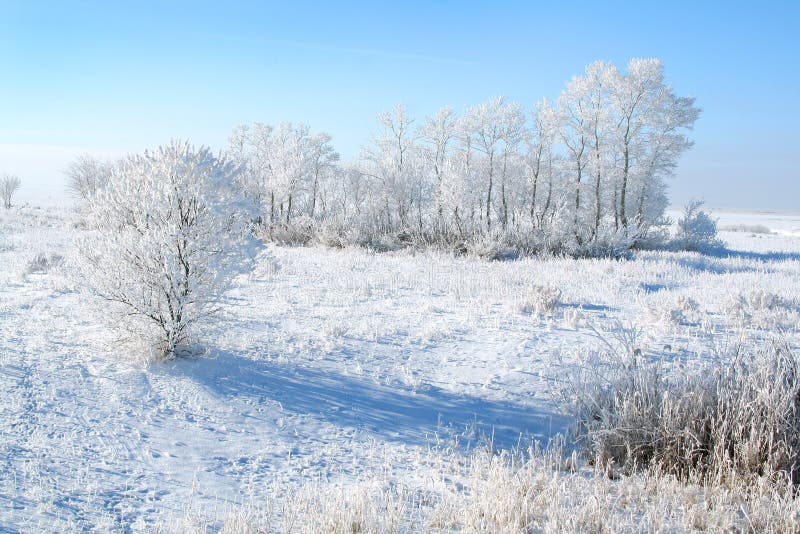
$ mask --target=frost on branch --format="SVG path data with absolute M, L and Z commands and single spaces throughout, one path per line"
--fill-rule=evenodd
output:
M 106 182 L 88 197 L 88 221 L 93 231 L 90 237 L 79 244 L 82 260 L 81 274 L 92 292 L 111 305 L 112 324 L 127 334 L 130 341 L 144 342 L 162 358 L 171 358 L 185 351 L 194 338 L 199 321 L 213 312 L 234 275 L 249 268 L 254 242 L 248 233 L 248 222 L 255 212 L 233 184 L 239 168 L 223 158 L 217 158 L 206 148 L 173 141 L 168 146 L 140 155 L 130 156 L 115 165 Z

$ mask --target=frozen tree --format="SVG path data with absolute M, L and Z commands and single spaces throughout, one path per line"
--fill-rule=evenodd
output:
M 621 165 L 618 171 L 620 181 L 616 215 L 622 227 L 627 229 L 632 215 L 645 216 L 648 211 L 661 215 L 666 204 L 647 207 L 645 202 L 649 199 L 658 201 L 659 196 L 652 194 L 660 189 L 659 179 L 671 175 L 679 157 L 691 145 L 682 130 L 690 129 L 699 115 L 699 109 L 694 107 L 694 99 L 676 96 L 671 87 L 664 82 L 663 63 L 657 59 L 633 59 L 628 63 L 627 74 L 616 73 L 610 94 L 611 110 L 617 122 L 616 141 Z M 631 197 L 631 189 L 638 178 L 640 195 Z M 647 221 L 637 221 L 640 226 Z
M 75 195 L 84 200 L 88 200 L 100 188 L 106 183 L 113 167 L 113 163 L 104 162 L 86 154 L 78 156 L 75 161 L 71 163 L 64 172 L 67 179 L 67 186 Z
M 682 131 L 690 128 L 699 116 L 700 110 L 694 106 L 695 99 L 691 97 L 677 97 L 667 92 L 660 101 L 651 126 L 645 134 L 643 146 L 641 147 L 638 168 L 638 192 L 636 196 L 636 221 L 643 231 L 663 216 L 663 209 L 667 204 L 665 179 L 673 176 L 679 158 L 683 152 L 690 148 L 693 144 Z
M 235 127 L 229 139 L 229 150 L 233 158 L 244 167 L 238 180 L 242 187 L 260 206 L 261 220 L 268 220 L 271 225 L 279 222 L 289 224 L 294 214 L 307 214 L 314 218 L 320 200 L 321 182 L 340 157 L 333 148 L 330 135 L 325 133 L 311 134 L 309 126 L 302 124 L 296 125 L 286 122 L 274 127 L 260 123 Z
M 602 62 L 590 63 L 583 76 L 575 76 L 559 97 L 560 135 L 569 163 L 567 171 L 574 184 L 573 223 L 576 241 L 581 245 L 594 242 L 610 232 L 636 239 L 662 218 L 666 203 L 664 179 L 672 174 L 679 157 L 691 144 L 683 132 L 691 127 L 699 114 L 692 98 L 677 97 L 669 85 L 664 83 L 663 66 L 658 59 L 634 59 L 629 63 L 627 73 L 622 73 L 613 65 Z M 591 194 L 592 204 L 584 200 L 584 194 Z
M 281 123 L 275 130 L 272 137 L 272 144 L 270 152 L 270 166 L 272 173 L 272 183 L 282 217 L 288 225 L 291 218 L 293 207 L 297 196 L 304 188 L 304 180 L 307 176 L 306 160 L 307 156 L 305 149 L 310 135 L 308 126 L 301 124 L 296 127 L 289 123 Z
M 591 153 L 589 160 L 589 167 L 593 180 L 594 214 L 590 240 L 596 239 L 604 213 L 602 204 L 604 184 L 608 190 L 610 159 L 613 153 L 610 149 L 613 120 L 610 110 L 609 99 L 609 93 L 616 70 L 615 66 L 599 61 L 589 65 L 586 70 L 585 78 L 588 95 L 588 108 L 587 112 Z
M 373 137 L 371 144 L 363 150 L 362 156 L 363 164 L 363 173 L 376 181 L 380 189 L 380 199 L 383 224 L 386 230 L 396 229 L 396 225 L 402 228 L 408 226 L 418 184 L 414 182 L 420 177 L 415 173 L 417 169 L 413 160 L 418 156 L 416 139 L 411 129 L 413 121 L 404 106 L 398 105 L 390 112 L 381 113 L 378 117 L 381 129 Z
M 590 105 L 588 101 L 589 83 L 585 78 L 575 77 L 567 86 L 560 96 L 558 102 L 561 141 L 566 148 L 569 167 L 570 172 L 574 174 L 574 198 L 572 226 L 575 239 L 580 244 L 582 240 L 581 223 L 581 199 L 583 175 L 589 161 L 589 139 L 590 126 L 589 121 Z
M 125 158 L 114 167 L 105 185 L 88 198 L 88 219 L 94 235 L 81 244 L 83 276 L 90 289 L 112 306 L 114 320 L 139 341 L 145 341 L 156 349 L 161 358 L 170 358 L 182 353 L 194 339 L 198 322 L 216 310 L 219 301 L 235 273 L 247 267 L 250 254 L 247 224 L 254 211 L 234 184 L 238 169 L 232 162 L 214 156 L 207 148 L 197 148 L 185 143 L 174 142 L 155 151 Z
M 530 190 L 529 197 L 530 201 L 529 211 L 531 222 L 536 227 L 541 227 L 552 206 L 554 179 L 554 168 L 556 160 L 555 147 L 558 140 L 558 116 L 556 111 L 546 99 L 537 104 L 532 117 L 532 127 L 526 140 L 527 146 L 524 163 Z M 541 195 L 544 199 L 540 200 Z
M 242 125 L 235 127 L 229 139 L 229 150 L 232 157 L 240 166 L 240 172 L 236 178 L 237 182 L 246 195 L 254 201 L 259 208 L 256 220 L 261 223 L 268 219 L 271 224 L 276 220 L 275 184 L 274 184 L 271 155 L 273 127 L 262 123 L 255 123 L 251 125 Z
M 435 183 L 434 193 L 436 208 L 437 223 L 442 224 L 443 218 L 445 182 L 446 169 L 449 164 L 450 150 L 457 135 L 457 118 L 452 108 L 444 107 L 434 115 L 428 118 L 419 131 L 419 137 L 423 144 L 423 152 L 427 168 L 432 172 Z
M 2 200 L 4 208 L 9 210 L 11 207 L 11 200 L 14 193 L 19 189 L 21 182 L 20 178 L 18 176 L 11 174 L 4 174 L 0 182 L 0 200 Z
M 306 157 L 311 177 L 311 182 L 309 214 L 313 219 L 317 213 L 317 209 L 318 199 L 322 200 L 323 213 L 325 210 L 324 195 L 320 198 L 321 183 L 327 173 L 331 171 L 339 160 L 340 156 L 334 149 L 331 143 L 332 137 L 328 134 L 323 132 L 315 135 L 310 138 L 307 146 L 307 153 Z
M 468 109 L 465 115 L 464 126 L 475 140 L 474 147 L 485 156 L 484 164 L 486 189 L 484 214 L 487 230 L 491 230 L 492 196 L 498 171 L 501 175 L 501 219 L 504 225 L 507 219 L 507 201 L 505 193 L 505 184 L 508 156 L 522 139 L 525 121 L 521 106 L 512 102 L 507 102 L 504 97 L 495 97 L 486 102 Z

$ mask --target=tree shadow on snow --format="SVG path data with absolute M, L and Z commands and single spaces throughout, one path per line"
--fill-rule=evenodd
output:
M 763 262 L 800 261 L 800 253 L 794 252 L 763 252 L 743 251 L 724 248 L 711 250 L 706 253 L 710 256 L 720 258 L 737 258 L 749 260 L 753 260 Z
M 453 433 L 475 439 L 482 437 L 489 438 L 497 449 L 529 444 L 531 439 L 545 442 L 557 433 L 566 433 L 571 420 L 548 406 L 533 407 L 457 394 L 430 385 L 414 391 L 404 384 L 381 384 L 367 377 L 346 375 L 328 370 L 315 369 L 297 365 L 254 360 L 226 352 L 218 352 L 211 357 L 178 361 L 173 372 L 187 376 L 217 396 L 263 404 L 278 401 L 287 414 L 306 414 L 339 426 L 365 430 L 382 439 L 418 445 L 430 444 L 436 433 Z
M 800 254 L 779 252 L 763 253 L 725 249 L 715 249 L 701 252 L 691 257 L 673 257 L 670 261 L 684 268 L 699 272 L 718 274 L 755 272 L 763 272 L 765 267 L 754 265 L 731 265 L 720 260 L 735 259 L 753 260 L 762 263 L 776 262 L 790 260 L 800 260 Z M 654 263 L 663 262 L 663 257 L 650 257 L 644 256 L 642 260 Z

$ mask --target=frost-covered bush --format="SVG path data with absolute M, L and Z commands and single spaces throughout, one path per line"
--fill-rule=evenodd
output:
M 627 471 L 639 468 L 650 468 L 682 478 L 714 483 L 742 480 L 765 476 L 800 482 L 800 369 L 795 356 L 785 344 L 773 342 L 756 351 L 740 350 L 701 369 L 669 369 L 660 361 L 647 360 L 638 349 L 588 362 L 567 383 L 566 391 L 578 414 L 578 429 L 591 458 L 599 464 L 620 467 Z
M 477 235 L 465 245 L 469 254 L 488 260 L 500 260 L 514 258 L 516 254 L 515 250 L 505 244 L 502 232 L 498 231 Z
M 561 292 L 559 288 L 552 286 L 533 286 L 527 292 L 519 304 L 519 309 L 522 313 L 547 315 L 552 313 L 560 304 Z
M 636 240 L 632 236 L 637 235 L 638 230 L 632 227 L 627 230 L 600 229 L 594 239 L 588 242 L 580 244 L 575 244 L 570 252 L 572 256 L 579 257 L 602 257 L 621 258 L 632 248 Z
M 785 300 L 778 295 L 770 292 L 766 292 L 762 290 L 756 290 L 749 293 L 746 297 L 746 302 L 751 309 L 756 311 L 771 310 L 781 307 L 787 307 Z
M 86 154 L 77 157 L 75 161 L 71 162 L 64 172 L 69 190 L 80 199 L 87 200 L 107 183 L 115 164 L 111 162 L 104 162 Z
M 286 223 L 278 223 L 268 228 L 264 237 L 273 242 L 285 245 L 306 245 L 312 240 L 316 232 L 315 227 L 315 221 L 308 217 L 302 216 L 294 219 L 290 222 Z
M 48 273 L 52 268 L 57 267 L 63 263 L 64 257 L 59 254 L 39 252 L 29 259 L 25 268 L 24 276 L 35 273 Z
M 4 174 L 0 180 L 0 199 L 2 202 L 5 209 L 11 209 L 11 200 L 14 193 L 19 189 L 21 182 L 18 176 L 10 174 Z
M 678 221 L 678 228 L 676 240 L 679 247 L 687 250 L 700 251 L 721 247 L 722 243 L 717 237 L 717 223 L 706 212 L 700 209 L 704 205 L 702 201 L 695 200 L 685 206 L 683 215 Z
M 87 220 L 92 232 L 79 246 L 82 258 L 81 273 L 91 291 L 111 305 L 115 324 L 133 336 L 133 340 L 146 342 L 164 358 L 174 357 L 191 343 L 197 322 L 214 311 L 233 274 L 247 268 L 250 255 L 248 221 L 252 214 L 250 205 L 232 184 L 238 168 L 224 159 L 217 158 L 206 148 L 196 148 L 186 143 L 172 141 L 168 146 L 126 158 L 113 169 L 107 182 L 87 199 Z
M 346 232 L 344 224 L 341 221 L 334 219 L 319 224 L 316 236 L 317 241 L 323 245 L 332 248 L 344 248 L 346 241 L 344 236 Z

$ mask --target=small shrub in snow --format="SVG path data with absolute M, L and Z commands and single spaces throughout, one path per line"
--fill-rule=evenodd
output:
M 639 230 L 633 227 L 626 229 L 622 229 L 615 231 L 612 229 L 601 230 L 595 238 L 591 242 L 576 248 L 573 255 L 580 257 L 603 257 L 620 258 L 628 254 L 636 241 L 632 236 L 636 236 Z
M 111 304 L 115 324 L 129 332 L 135 340 L 143 340 L 155 347 L 161 357 L 172 358 L 190 343 L 197 323 L 204 317 L 214 312 L 221 297 L 235 273 L 249 266 L 248 224 L 251 214 L 250 207 L 232 183 L 238 169 L 226 160 L 216 158 L 207 148 L 195 148 L 185 143 L 173 142 L 167 146 L 140 156 L 130 156 L 115 166 L 106 183 L 87 199 L 87 219 L 93 234 L 79 245 L 83 259 L 81 272 L 89 288 L 98 296 Z
M 786 302 L 779 295 L 761 290 L 757 290 L 749 293 L 745 298 L 745 300 L 750 309 L 756 311 L 773 310 L 782 307 L 786 307 Z
M 678 232 L 676 238 L 678 244 L 682 249 L 697 251 L 702 251 L 721 247 L 722 243 L 717 237 L 717 223 L 706 212 L 700 209 L 704 205 L 702 201 L 695 200 L 691 202 L 684 208 L 684 212 L 682 218 L 678 220 Z
M 688 313 L 692 312 L 696 312 L 699 308 L 698 302 L 694 299 L 685 295 L 678 296 L 676 303 L 677 307 L 684 312 Z
M 267 229 L 266 236 L 268 240 L 285 245 L 306 245 L 311 242 L 315 234 L 315 222 L 308 217 L 301 216 L 294 219 L 288 223 L 282 223 L 276 224 Z
M 479 234 L 466 244 L 468 253 L 487 260 L 500 260 L 512 258 L 516 256 L 514 249 L 506 246 L 500 232 L 490 232 L 492 233 Z
M 39 252 L 32 257 L 28 262 L 25 269 L 25 275 L 36 273 L 47 273 L 53 268 L 60 266 L 64 260 L 63 256 L 56 254 L 48 254 L 41 252 Z
M 94 158 L 87 153 L 76 158 L 67 168 L 64 172 L 67 181 L 67 185 L 71 192 L 85 202 L 107 183 L 115 163 L 111 162 L 105 162 Z
M 332 248 L 344 248 L 346 242 L 344 237 L 345 233 L 344 225 L 336 220 L 329 220 L 318 225 L 316 236 L 317 241 L 323 245 Z
M 4 174 L 0 180 L 0 199 L 2 202 L 5 209 L 10 209 L 12 205 L 11 200 L 14 193 L 19 189 L 21 182 L 18 176 L 10 174 Z
M 521 313 L 547 315 L 552 314 L 555 309 L 560 305 L 561 291 L 559 288 L 551 286 L 533 286 L 527 292 L 524 298 L 519 304 L 519 309 Z
M 750 312 L 750 308 L 745 299 L 742 295 L 733 295 L 727 304 L 724 308 L 723 313 L 730 325 L 740 328 L 748 326 L 751 322 L 752 317 Z
M 698 303 L 693 299 L 684 295 L 680 295 L 673 304 L 668 302 L 648 309 L 649 315 L 653 322 L 658 323 L 663 325 L 674 326 L 686 323 L 686 322 L 697 318 L 697 314 L 699 307 Z
M 661 310 L 661 313 L 659 319 L 663 324 L 674 325 L 678 325 L 683 323 L 686 321 L 686 317 L 682 309 L 668 307 Z
M 566 308 L 563 312 L 564 325 L 568 328 L 576 330 L 580 319 L 580 310 L 577 308 Z
M 344 322 L 340 321 L 331 322 L 326 322 L 322 329 L 322 334 L 324 338 L 338 338 L 343 337 L 347 335 L 349 330 Z

